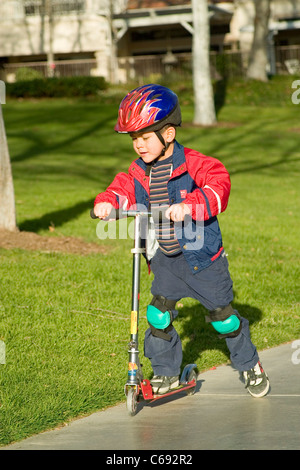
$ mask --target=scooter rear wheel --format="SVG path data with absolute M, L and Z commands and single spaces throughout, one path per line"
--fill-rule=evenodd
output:
M 193 395 L 195 393 L 197 380 L 197 374 L 195 370 L 193 368 L 190 373 L 188 377 L 188 382 L 192 382 L 190 381 L 195 380 L 195 386 L 186 390 L 187 395 Z
M 137 412 L 137 410 L 138 396 L 135 388 L 134 387 L 130 387 L 127 392 L 127 400 L 126 404 L 127 406 L 127 410 L 130 416 L 134 416 Z

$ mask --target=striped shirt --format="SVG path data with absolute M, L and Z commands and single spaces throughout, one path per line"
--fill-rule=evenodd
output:
M 152 167 L 150 175 L 150 198 L 151 210 L 154 218 L 156 238 L 158 241 L 161 251 L 167 255 L 172 256 L 181 252 L 181 249 L 175 234 L 174 223 L 164 217 L 165 212 L 169 206 L 169 197 L 167 187 L 168 181 L 172 172 L 172 156 L 162 161 L 157 161 Z

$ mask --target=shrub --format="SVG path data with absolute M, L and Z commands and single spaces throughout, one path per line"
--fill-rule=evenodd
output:
M 97 95 L 101 90 L 105 90 L 108 86 L 103 77 L 55 77 L 51 78 L 45 78 L 41 79 L 39 78 L 29 79 L 7 84 L 7 96 L 18 98 L 28 98 L 77 97 L 93 95 Z
M 43 74 L 40 72 L 32 68 L 28 67 L 22 67 L 18 69 L 16 73 L 16 81 L 26 81 L 36 79 L 41 79 L 43 78 Z

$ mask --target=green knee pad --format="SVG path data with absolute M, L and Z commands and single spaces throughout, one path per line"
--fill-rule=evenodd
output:
M 226 305 L 228 306 L 220 307 L 210 312 L 208 316 L 206 316 L 206 321 L 211 323 L 214 328 L 219 334 L 219 338 L 232 338 L 238 336 L 241 331 L 242 327 L 242 323 L 239 314 L 232 308 L 231 304 Z
M 233 314 L 226 319 L 222 321 L 217 321 L 211 322 L 212 325 L 218 333 L 227 335 L 228 334 L 233 333 L 238 330 L 240 326 L 240 322 L 239 318 L 235 315 Z
M 148 305 L 147 308 L 147 319 L 151 326 L 152 325 L 154 328 L 159 329 L 164 329 L 168 327 L 171 323 L 171 316 L 169 311 L 167 311 L 163 312 L 153 305 Z

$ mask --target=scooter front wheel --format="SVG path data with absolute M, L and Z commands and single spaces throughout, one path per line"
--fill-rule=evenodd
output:
M 137 412 L 138 395 L 135 387 L 130 387 L 127 392 L 127 400 L 126 404 L 127 406 L 127 410 L 130 416 L 134 416 Z

